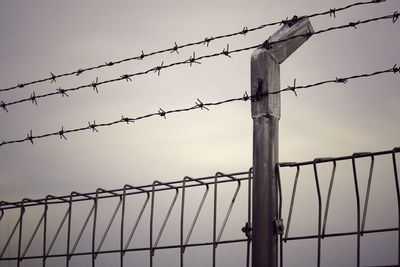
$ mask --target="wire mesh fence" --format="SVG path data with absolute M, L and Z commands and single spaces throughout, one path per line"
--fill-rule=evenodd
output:
M 2 201 L 0 208 L 0 266 L 122 266 L 251 266 L 251 236 L 252 170 L 245 172 L 229 174 L 217 173 L 213 176 L 194 179 L 187 176 L 179 181 L 165 183 L 157 181 L 145 186 L 126 185 L 122 188 L 111 190 L 98 189 L 90 193 L 73 192 L 64 196 L 49 195 L 42 199 L 26 199 L 12 203 Z M 400 195 L 397 166 L 399 159 L 400 147 L 390 150 L 371 153 L 355 153 L 350 156 L 322 158 L 304 162 L 284 162 L 277 165 L 279 201 L 278 216 L 284 222 L 285 228 L 278 232 L 280 237 L 279 248 L 280 266 L 362 266 L 374 264 L 378 266 L 398 266 L 400 247 Z M 304 255 L 300 258 L 296 256 L 300 247 L 309 251 L 310 258 Z M 377 248 L 383 234 L 385 239 L 382 251 Z M 334 254 L 343 253 L 343 248 L 349 252 L 334 259 Z M 230 263 L 225 260 L 230 258 L 235 259 Z M 297 246 L 289 246 L 297 241 Z
M 0 232 L 3 236 L 0 240 L 0 266 L 7 266 L 79 266 L 151 266 L 183 266 L 186 255 L 196 248 L 203 248 L 202 258 L 197 264 L 217 266 L 218 261 L 217 252 L 230 244 L 243 244 L 238 254 L 242 260 L 240 266 L 249 265 L 250 238 L 239 229 L 250 220 L 250 207 L 251 171 L 239 173 L 229 174 L 218 173 L 214 176 L 195 179 L 187 177 L 180 181 L 166 183 L 155 181 L 150 185 L 137 187 L 126 184 L 122 189 L 110 190 L 98 189 L 94 192 L 84 194 L 76 192 L 63 196 L 48 196 L 42 199 L 25 199 L 15 203 L 1 202 L 0 211 Z M 239 198 L 241 203 L 236 203 Z M 225 260 L 220 257 L 220 262 Z
M 400 147 L 390 150 L 372 153 L 355 153 L 350 156 L 342 157 L 318 158 L 311 161 L 279 163 L 277 170 L 280 186 L 279 218 L 284 219 L 286 225 L 285 230 L 280 233 L 280 266 L 292 266 L 294 257 L 293 251 L 300 246 L 311 247 L 309 257 L 303 255 L 303 259 L 307 258 L 308 266 L 372 266 L 399 266 L 400 252 L 400 220 L 399 215 L 400 201 L 397 163 L 399 162 L 397 155 L 400 151 Z M 285 247 L 289 247 L 289 253 L 285 252 Z M 294 177 L 289 181 L 288 176 Z M 305 266 L 298 262 L 298 266 Z

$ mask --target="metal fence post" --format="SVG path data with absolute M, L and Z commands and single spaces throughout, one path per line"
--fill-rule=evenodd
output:
M 309 20 L 295 17 L 287 21 L 278 31 L 266 41 L 264 46 L 254 51 L 251 57 L 251 84 L 253 131 L 253 163 L 254 179 L 253 188 L 252 263 L 252 267 L 278 267 L 278 233 L 282 225 L 277 219 L 277 183 L 275 175 L 275 167 L 278 162 L 278 125 L 280 117 L 280 94 L 276 92 L 280 91 L 280 64 L 305 42 L 312 33 L 313 29 Z

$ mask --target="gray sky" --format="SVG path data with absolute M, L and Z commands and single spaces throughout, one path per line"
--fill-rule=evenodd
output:
M 354 3 L 346 0 L 214 1 L 183 1 L 175 0 L 153 1 L 44 1 L 0 0 L 0 88 L 49 76 L 50 72 L 58 74 L 141 54 L 141 50 L 149 52 L 213 36 L 241 30 L 244 26 L 251 27 L 297 15 L 309 14 Z M 35 141 L 34 145 L 25 143 L 0 147 L 0 200 L 16 201 L 28 197 L 42 197 L 48 194 L 65 194 L 75 190 L 83 192 L 94 190 L 98 187 L 117 188 L 126 183 L 136 185 L 149 184 L 155 179 L 164 181 L 177 180 L 186 175 L 193 177 L 211 175 L 217 171 L 232 172 L 248 170 L 252 163 L 252 123 L 249 103 L 232 103 L 202 111 L 176 114 L 164 118 L 153 118 L 135 123 L 99 129 L 99 134 L 89 131 L 66 135 L 67 141 L 54 137 Z M 183 66 L 162 70 L 159 77 L 153 73 L 135 78 L 129 83 L 123 81 L 99 87 L 99 95 L 90 88 L 70 93 L 68 98 L 56 96 L 38 100 L 38 107 L 29 103 L 9 107 L 9 113 L 0 112 L 0 140 L 21 139 L 32 129 L 35 134 L 86 126 L 88 121 L 100 123 L 119 119 L 122 115 L 132 117 L 154 112 L 161 108 L 165 110 L 192 106 L 197 98 L 205 102 L 237 97 L 250 90 L 250 51 L 231 56 L 208 59 L 191 67 Z M 280 126 L 280 161 L 299 161 L 321 156 L 347 155 L 357 151 L 372 151 L 390 149 L 400 144 L 398 75 L 386 74 L 378 77 L 352 81 L 345 85 L 327 85 L 298 92 L 298 98 L 289 92 L 282 95 L 282 116 Z M 400 42 L 398 23 L 385 21 L 359 26 L 358 30 L 346 29 L 312 37 L 281 66 L 281 87 L 293 84 L 294 78 L 301 85 L 338 77 L 386 69 L 400 63 L 398 49 Z M 98 71 L 89 72 L 77 77 L 58 79 L 56 84 L 44 83 L 0 94 L 0 100 L 7 102 L 29 96 L 33 91 L 37 94 L 53 91 L 60 86 L 64 88 L 90 83 L 98 77 L 100 81 L 151 68 L 162 63 L 166 64 L 187 59 L 196 51 L 196 56 L 220 52 L 229 43 L 232 49 L 261 43 L 279 28 L 272 27 L 247 35 L 210 43 L 210 47 L 198 46 L 180 50 L 178 55 L 168 53 L 141 61 L 134 61 Z M 310 20 L 315 30 L 373 17 L 391 14 L 400 7 L 398 0 L 392 0 L 379 5 L 366 6 L 338 13 L 336 18 L 323 17 Z

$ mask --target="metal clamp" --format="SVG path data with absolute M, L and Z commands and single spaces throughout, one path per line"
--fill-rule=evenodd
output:
M 284 231 L 284 224 L 282 219 L 276 219 L 274 220 L 275 234 L 278 235 L 283 235 Z
M 245 226 L 241 228 L 241 230 L 245 235 L 247 238 L 251 239 L 252 237 L 252 227 L 250 222 L 246 222 Z

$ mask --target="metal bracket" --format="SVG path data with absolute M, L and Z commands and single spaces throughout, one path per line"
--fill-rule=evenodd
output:
M 275 229 L 273 230 L 275 230 L 275 234 L 278 235 L 283 235 L 284 233 L 284 224 L 282 219 L 275 219 L 274 222 Z
M 245 235 L 247 238 L 251 239 L 252 237 L 252 227 L 250 222 L 246 222 L 245 226 L 241 228 L 241 230 Z

